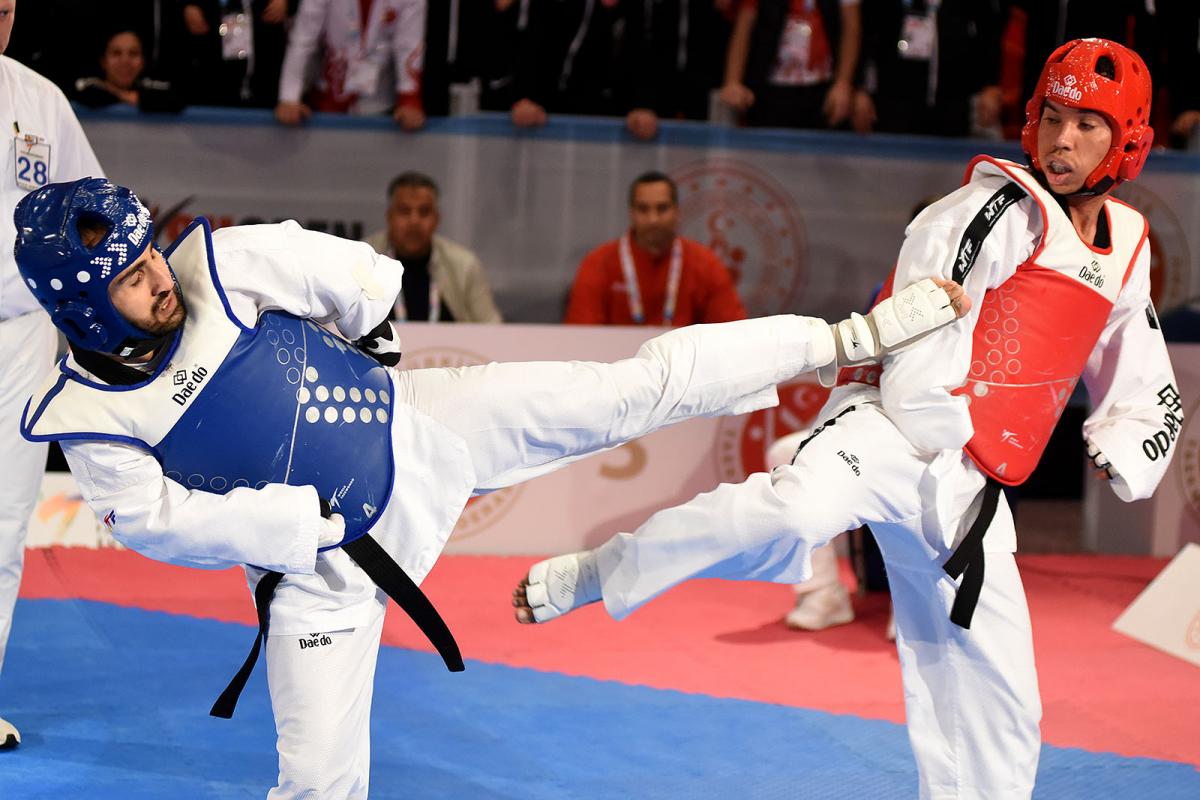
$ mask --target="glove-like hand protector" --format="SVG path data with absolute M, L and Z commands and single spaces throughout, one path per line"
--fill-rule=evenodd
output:
M 388 367 L 396 367 L 401 360 L 400 340 L 389 322 L 385 320 L 368 333 L 354 342 L 357 347 L 370 355 L 382 365 Z
M 1109 481 L 1119 477 L 1119 473 L 1113 467 L 1110 460 L 1104 454 L 1091 440 L 1085 437 L 1086 450 L 1088 458 L 1092 461 L 1093 466 L 1096 470 L 1104 475 Z
M 906 287 L 878 304 L 865 316 L 853 312 L 849 318 L 832 326 L 837 353 L 835 362 L 818 368 L 818 376 L 822 385 L 828 387 L 835 384 L 837 368 L 878 361 L 885 354 L 898 349 L 957 319 L 958 314 L 946 291 L 929 279 L 924 279 Z

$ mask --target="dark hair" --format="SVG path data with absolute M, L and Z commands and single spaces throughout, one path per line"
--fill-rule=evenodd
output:
M 427 175 L 416 171 L 406 171 L 392 179 L 388 186 L 387 197 L 389 201 L 396 190 L 400 188 L 422 188 L 429 189 L 437 197 L 439 193 L 438 187 L 435 181 Z
M 1096 73 L 1110 80 L 1115 80 L 1115 65 L 1111 58 L 1107 56 L 1101 56 L 1097 61 L 1095 67 Z
M 85 248 L 92 250 L 110 233 L 111 226 L 103 219 L 81 215 L 76 222 L 76 229 Z
M 640 175 L 631 183 L 629 191 L 629 205 L 633 205 L 636 190 L 638 186 L 653 183 L 666 183 L 669 187 L 671 200 L 673 205 L 678 205 L 678 191 L 676 183 L 666 174 L 658 171 L 648 171 Z

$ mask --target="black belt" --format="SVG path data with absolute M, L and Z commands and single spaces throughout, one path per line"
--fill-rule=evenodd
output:
M 388 594 L 413 621 L 435 647 L 450 671 L 459 672 L 465 668 L 458 646 L 447 626 L 429 600 L 388 553 L 368 534 L 346 544 L 341 547 L 375 583 Z M 262 577 L 254 591 L 259 624 L 257 635 L 246 660 L 212 707 L 209 715 L 227 719 L 232 717 L 237 702 L 257 661 L 269 627 L 269 606 L 275 590 L 283 577 L 282 573 L 271 571 Z
M 963 577 L 950 613 L 950 620 L 961 627 L 969 629 L 984 581 L 984 557 L 983 538 L 993 519 L 996 511 L 1001 487 L 999 483 L 989 477 L 983 491 L 982 503 L 977 517 L 966 535 L 942 567 L 953 578 Z

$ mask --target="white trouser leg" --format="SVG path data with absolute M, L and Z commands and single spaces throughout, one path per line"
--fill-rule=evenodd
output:
M 53 326 L 44 313 L 36 312 L 0 322 L 0 459 L 3 463 L 4 480 L 0 480 L 0 666 L 2 666 L 22 573 L 26 532 L 45 469 L 47 445 L 27 442 L 20 434 L 20 418 L 27 401 L 51 367 L 55 353 L 56 339 Z
M 838 573 L 837 554 L 834 546 L 832 542 L 814 549 L 811 554 L 811 578 L 795 585 L 794 589 L 797 595 L 804 595 L 823 590 L 833 586 L 839 582 Z
M 928 462 L 919 455 L 875 405 L 863 405 L 825 425 L 798 454 L 794 462 L 768 473 L 755 473 L 740 484 L 725 484 L 680 506 L 656 513 L 633 534 L 621 533 L 598 547 L 598 564 L 604 601 L 609 613 L 618 620 L 663 591 L 684 580 L 697 577 L 718 577 L 794 583 L 811 577 L 810 558 L 813 549 L 829 542 L 835 535 L 869 521 L 906 519 L 920 514 L 921 504 L 918 486 Z
M 268 793 L 269 800 L 311 800 L 367 798 L 370 764 L 369 725 L 374 676 L 384 618 L 384 604 L 376 598 L 371 601 L 370 622 L 358 628 L 307 635 L 269 635 L 267 640 L 266 655 L 269 687 L 278 736 L 279 772 L 278 785 Z
M 670 331 L 646 342 L 635 357 L 613 363 L 575 362 L 506 363 L 456 369 L 415 370 L 396 374 L 397 398 L 439 421 L 466 439 L 477 476 L 476 487 L 485 490 L 501 488 L 552 471 L 577 458 L 615 446 L 690 417 L 748 412 L 776 404 L 775 385 L 815 368 L 832 355 L 828 326 L 816 319 L 788 315 L 713 325 L 697 325 Z
M 1022 584 L 1011 552 L 986 552 L 984 585 L 969 631 L 954 624 L 949 619 L 957 584 L 939 567 L 942 555 L 932 564 L 918 566 L 910 556 L 913 539 L 938 539 L 940 531 L 923 537 L 916 524 L 873 527 L 886 560 L 897 629 L 897 642 L 905 690 L 908 733 L 920 774 L 920 797 L 926 800 L 1022 800 L 1032 793 L 1040 749 L 1039 725 L 1041 709 L 1034 663 L 1030 621 Z M 1013 522 L 1003 497 L 988 535 Z M 964 507 L 967 523 L 974 519 L 974 510 Z

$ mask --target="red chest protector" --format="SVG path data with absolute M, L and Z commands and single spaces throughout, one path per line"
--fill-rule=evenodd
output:
M 1036 251 L 1006 282 L 984 294 L 974 332 L 970 368 L 966 382 L 952 393 L 967 400 L 975 433 L 965 450 L 981 470 L 1003 484 L 1018 485 L 1031 475 L 1106 323 L 1148 233 L 1148 224 L 1137 210 L 1110 197 L 1104 204 L 1112 245 L 1106 250 L 1091 248 L 1080 240 L 1068 215 L 1025 167 L 980 155 L 968 168 L 965 183 L 999 175 L 1008 178 L 1034 200 L 1042 217 L 1044 234 Z M 859 380 L 878 384 L 877 370 L 843 370 L 839 382 Z M 884 290 L 891 291 L 891 279 Z

